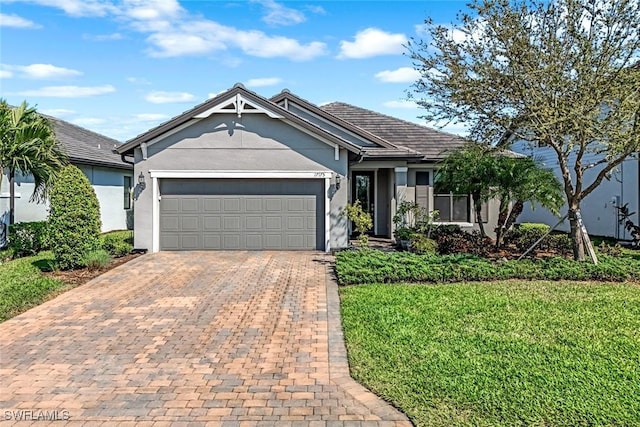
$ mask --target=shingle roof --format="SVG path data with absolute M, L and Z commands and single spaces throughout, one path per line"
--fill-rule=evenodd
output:
M 341 102 L 333 102 L 319 107 L 325 111 L 365 130 L 399 147 L 404 147 L 422 153 L 424 160 L 439 160 L 444 158 L 450 150 L 463 146 L 466 142 L 463 138 L 380 113 Z
M 71 162 L 90 165 L 110 167 L 122 169 L 133 169 L 132 165 L 122 161 L 121 156 L 115 152 L 115 147 L 120 146 L 120 142 L 116 140 L 51 116 L 43 115 L 49 120 L 53 127 L 57 139 L 62 145 Z

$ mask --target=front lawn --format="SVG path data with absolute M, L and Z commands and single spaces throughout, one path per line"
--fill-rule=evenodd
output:
M 41 269 L 46 268 L 48 263 L 53 262 L 53 255 L 49 252 L 42 252 L 35 256 L 25 257 L 0 264 L 0 321 L 3 321 L 45 301 L 65 287 L 65 282 L 42 274 Z
M 634 284 L 610 284 L 590 282 L 497 281 L 493 282 L 428 285 L 367 285 L 341 288 L 342 316 L 352 375 L 359 381 L 403 410 L 418 426 L 609 425 L 640 425 L 640 288 Z

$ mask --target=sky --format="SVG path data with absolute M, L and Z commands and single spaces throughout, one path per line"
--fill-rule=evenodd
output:
M 0 96 L 15 106 L 25 100 L 40 111 L 124 142 L 239 83 L 262 96 L 270 97 L 285 89 L 315 104 L 340 101 L 425 125 L 419 117 L 422 113 L 415 103 L 407 101 L 407 93 L 418 76 L 404 46 L 412 38 L 419 40 L 424 37 L 424 22 L 427 17 L 440 24 L 455 22 L 457 12 L 465 7 L 466 0 L 381 1 L 171 0 L 1 0 L 0 5 Z M 443 130 L 461 134 L 462 127 L 453 125 Z

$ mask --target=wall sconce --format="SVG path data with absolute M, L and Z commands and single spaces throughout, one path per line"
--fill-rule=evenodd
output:
M 138 177 L 138 183 L 141 187 L 145 185 L 145 177 L 143 173 L 144 172 L 140 172 L 140 175 Z
M 336 176 L 335 185 L 336 190 L 339 190 L 341 186 L 341 177 L 338 173 Z

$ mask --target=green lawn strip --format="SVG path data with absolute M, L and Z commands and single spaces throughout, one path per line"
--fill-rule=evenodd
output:
M 341 288 L 342 315 L 352 374 L 359 381 L 403 410 L 419 426 L 572 425 L 640 425 L 640 287 L 630 284 L 616 284 L 532 281 L 528 282 L 510 281 L 445 285 L 368 285 Z
M 42 275 L 41 268 L 46 268 L 48 263 L 53 262 L 52 252 L 42 252 L 38 255 L 18 259 L 0 264 L 0 321 L 6 320 L 49 299 L 67 285 L 63 281 Z

